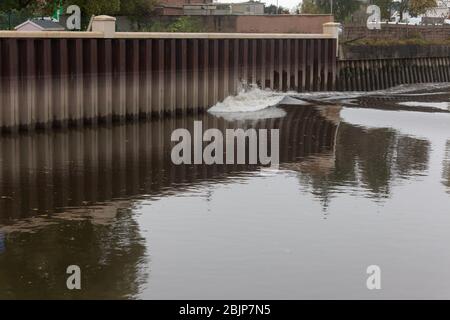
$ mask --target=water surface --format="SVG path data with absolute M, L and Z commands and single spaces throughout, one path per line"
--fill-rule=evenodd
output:
M 448 86 L 407 88 L 371 94 L 341 93 L 292 96 L 277 107 L 246 113 L 212 114 L 79 130 L 4 136 L 0 138 L 0 298 L 70 298 L 233 299 L 370 298 L 450 298 L 450 115 L 445 108 L 450 102 Z M 170 134 L 175 128 L 192 128 L 194 120 L 202 120 L 205 128 L 280 128 L 280 169 L 276 170 L 250 165 L 172 165 Z M 80 265 L 82 272 L 82 291 L 69 291 L 66 287 L 66 267 L 73 264 Z M 366 287 L 366 267 L 375 264 L 382 269 L 382 290 L 369 291 Z M 253 102 L 257 97 L 253 91 L 248 99 Z

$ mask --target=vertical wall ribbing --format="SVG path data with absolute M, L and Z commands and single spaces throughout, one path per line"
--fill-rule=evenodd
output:
M 1 98 L 0 127 L 7 128 L 20 127 L 24 129 L 53 126 L 80 125 L 84 123 L 109 122 L 116 120 L 148 118 L 152 115 L 158 116 L 201 112 L 232 94 L 236 94 L 241 83 L 255 84 L 262 88 L 284 91 L 289 90 L 306 91 L 331 90 L 335 88 L 336 68 L 336 42 L 330 39 L 80 39 L 0 39 L 1 77 Z M 446 67 L 435 66 L 441 80 L 445 78 Z M 369 63 L 358 67 L 363 71 L 378 70 Z M 374 82 L 370 75 L 364 78 L 365 87 Z M 404 78 L 411 82 L 407 75 L 413 72 L 406 70 Z

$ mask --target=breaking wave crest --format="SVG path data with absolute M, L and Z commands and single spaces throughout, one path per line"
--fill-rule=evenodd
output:
M 435 94 L 428 90 L 441 91 L 447 91 L 449 87 L 448 83 L 419 84 L 411 85 L 401 85 L 390 89 L 367 92 L 310 92 L 304 93 L 292 92 L 279 92 L 268 89 L 261 89 L 254 85 L 243 84 L 241 84 L 237 95 L 229 96 L 222 101 L 211 107 L 208 112 L 216 116 L 222 117 L 227 120 L 236 120 L 276 118 L 285 116 L 285 111 L 277 107 L 280 105 L 311 105 L 312 101 L 332 102 L 339 103 L 345 103 L 357 98 L 368 96 L 384 96 L 388 95 L 405 96 L 415 96 Z
M 226 113 L 249 112 L 253 112 L 268 108 L 269 107 L 278 105 L 287 94 L 287 93 L 276 92 L 268 89 L 263 90 L 254 85 L 242 85 L 237 95 L 233 96 L 229 96 L 221 102 L 219 102 L 209 109 L 208 112 L 213 113 Z

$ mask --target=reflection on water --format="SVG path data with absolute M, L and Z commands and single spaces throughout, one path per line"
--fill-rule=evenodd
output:
M 259 168 L 255 165 L 187 165 L 179 166 L 172 164 L 170 156 L 171 148 L 175 143 L 170 142 L 171 133 L 178 128 L 186 128 L 192 133 L 194 120 L 202 120 L 204 132 L 209 128 L 218 128 L 223 132 L 228 128 L 280 128 L 280 163 L 295 162 L 310 155 L 333 152 L 337 127 L 338 113 L 323 112 L 323 108 L 292 109 L 287 118 L 229 122 L 206 114 L 196 118 L 190 117 L 108 127 L 28 135 L 5 136 L 0 141 L 2 156 L 1 212 L 0 221 L 8 225 L 14 219 L 49 214 L 59 218 L 69 209 L 74 212 L 70 217 L 82 215 L 84 211 L 90 216 L 93 223 L 106 218 L 109 210 L 102 208 L 107 201 L 145 196 L 150 197 L 177 194 L 206 181 L 213 183 L 225 183 L 230 179 L 241 179 Z M 330 108 L 340 110 L 339 106 Z M 91 208 L 85 210 L 79 208 Z
M 360 117 L 359 110 L 338 105 L 283 105 L 284 117 L 249 119 L 245 117 L 218 117 L 208 114 L 143 123 L 25 135 L 3 136 L 0 141 L 0 298 L 336 298 L 365 297 L 369 298 L 450 297 L 450 284 L 441 281 L 450 275 L 450 257 L 448 247 L 450 168 L 450 131 L 438 126 L 425 134 L 414 134 L 402 125 L 376 123 L 376 117 Z M 203 120 L 203 128 L 280 128 L 280 171 L 275 171 L 253 165 L 207 165 L 175 166 L 170 162 L 170 135 L 175 128 L 192 128 L 194 120 Z M 365 268 L 371 264 L 379 264 L 384 272 L 383 292 L 375 293 L 365 290 Z M 67 265 L 78 264 L 82 271 L 82 291 L 68 291 L 65 286 Z M 432 114 L 425 122 L 450 121 L 446 114 Z M 408 123 L 414 120 L 413 112 L 398 113 Z M 395 120 L 383 111 L 378 110 L 379 116 Z
M 5 251 L 0 257 L 1 270 L 0 275 L 1 297 L 81 297 L 96 298 L 103 297 L 118 298 L 136 296 L 140 285 L 144 284 L 146 247 L 140 234 L 140 229 L 133 216 L 133 212 L 138 211 L 135 199 L 151 199 L 178 194 L 195 189 L 203 183 L 238 183 L 259 168 L 254 165 L 207 165 L 175 166 L 170 159 L 170 135 L 175 128 L 192 128 L 194 120 L 202 120 L 204 129 L 219 128 L 224 132 L 226 127 L 280 128 L 280 162 L 295 162 L 312 154 L 333 153 L 337 125 L 322 115 L 320 110 L 308 109 L 291 110 L 289 119 L 273 119 L 245 122 L 229 122 L 206 115 L 197 118 L 189 117 L 179 120 L 172 119 L 119 126 L 27 135 L 5 136 L 0 141 L 2 157 L 0 215 L 0 231 L 8 235 L 3 246 Z M 76 293 L 65 290 L 65 266 L 78 263 L 85 273 L 85 282 L 89 283 L 82 292 Z
M 108 298 L 115 299 L 136 296 L 147 275 L 146 259 L 146 247 L 140 234 L 139 227 L 134 220 L 130 206 L 123 208 L 111 204 L 104 209 L 111 211 L 115 219 L 107 224 L 96 224 L 88 220 L 67 220 L 44 224 L 43 220 L 33 220 L 41 227 L 31 232 L 12 232 L 8 234 L 5 244 L 5 249 L 0 258 L 2 268 L 0 274 L 0 282 L 2 289 L 0 297 L 5 298 Z M 65 271 L 68 266 L 74 264 L 79 265 L 83 271 L 83 281 L 86 285 L 81 292 L 67 290 L 65 285 L 67 277 Z
M 302 181 L 302 185 L 311 185 L 316 192 L 326 194 L 335 186 L 346 185 L 351 185 L 365 189 L 374 196 L 388 197 L 390 193 L 390 186 L 396 179 L 423 174 L 428 167 L 429 147 L 429 142 L 426 140 L 400 135 L 393 130 L 381 129 L 366 129 L 346 123 L 342 123 L 339 129 L 335 157 L 333 164 L 335 169 L 325 176 L 313 171 L 307 172 Z
M 450 141 L 449 139 L 446 143 L 446 151 L 444 160 L 443 165 L 443 183 L 447 188 L 447 192 L 449 192 L 450 194 Z

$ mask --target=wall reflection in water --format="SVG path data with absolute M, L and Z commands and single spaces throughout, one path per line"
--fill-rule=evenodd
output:
M 447 192 L 450 193 L 450 140 L 448 140 L 446 144 L 446 148 L 445 157 L 443 163 L 443 183 L 447 188 Z
M 141 239 L 139 227 L 133 218 L 132 213 L 137 199 L 145 197 L 150 199 L 194 189 L 201 183 L 225 183 L 242 179 L 259 168 L 255 165 L 211 165 L 174 166 L 170 159 L 171 146 L 170 135 L 175 128 L 188 128 L 192 130 L 194 120 L 203 120 L 203 129 L 218 128 L 225 132 L 225 128 L 280 128 L 280 163 L 295 163 L 313 154 L 322 155 L 328 159 L 333 153 L 338 121 L 338 110 L 330 115 L 319 109 L 310 108 L 291 109 L 285 118 L 232 122 L 206 115 L 116 126 L 24 135 L 5 136 L 1 138 L 0 231 L 2 235 L 0 248 L 3 252 L 0 256 L 0 297 L 12 298 L 43 297 L 123 298 L 133 296 L 139 291 L 147 272 L 145 263 L 147 250 Z M 75 263 L 83 269 L 84 283 L 89 284 L 79 292 L 68 291 L 65 287 L 65 267 Z
M 194 120 L 202 120 L 204 129 L 217 127 L 223 131 L 227 128 L 280 128 L 280 167 L 298 175 L 301 185 L 307 188 L 320 200 L 326 203 L 331 195 L 343 186 L 356 186 L 364 189 L 370 196 L 381 197 L 389 196 L 390 186 L 395 179 L 402 179 L 422 173 L 428 167 L 429 141 L 402 136 L 390 129 L 366 129 L 339 122 L 340 106 L 302 107 L 284 106 L 288 114 L 282 118 L 258 120 L 229 121 L 206 114 L 197 116 L 140 123 L 46 133 L 5 136 L 0 139 L 1 157 L 0 186 L 0 298 L 122 298 L 136 296 L 147 283 L 151 253 L 143 239 L 141 230 L 135 219 L 140 199 L 154 199 L 197 189 L 204 183 L 238 183 L 260 169 L 255 165 L 196 165 L 174 166 L 170 159 L 171 146 L 170 135 L 175 128 L 192 128 Z M 65 286 L 65 268 L 72 263 L 80 265 L 86 286 L 79 292 L 68 291 Z
M 228 128 L 280 128 L 280 163 L 294 162 L 313 154 L 329 154 L 333 152 L 337 127 L 336 123 L 325 118 L 317 108 L 296 108 L 285 118 L 251 121 L 238 121 L 230 122 L 207 115 L 195 118 L 191 117 L 117 126 L 106 128 L 97 128 L 40 134 L 3 137 L 0 141 L 2 153 L 1 190 L 2 197 L 0 219 L 4 223 L 11 219 L 23 218 L 34 215 L 64 212 L 69 208 L 78 208 L 115 199 L 127 199 L 144 195 L 155 196 L 179 192 L 189 188 L 196 184 L 206 180 L 216 183 L 244 175 L 250 171 L 258 169 L 257 165 L 173 165 L 169 154 L 174 143 L 170 141 L 171 132 L 178 128 L 188 128 L 192 133 L 194 120 L 203 120 L 203 130 L 210 128 L 219 128 L 223 132 Z

